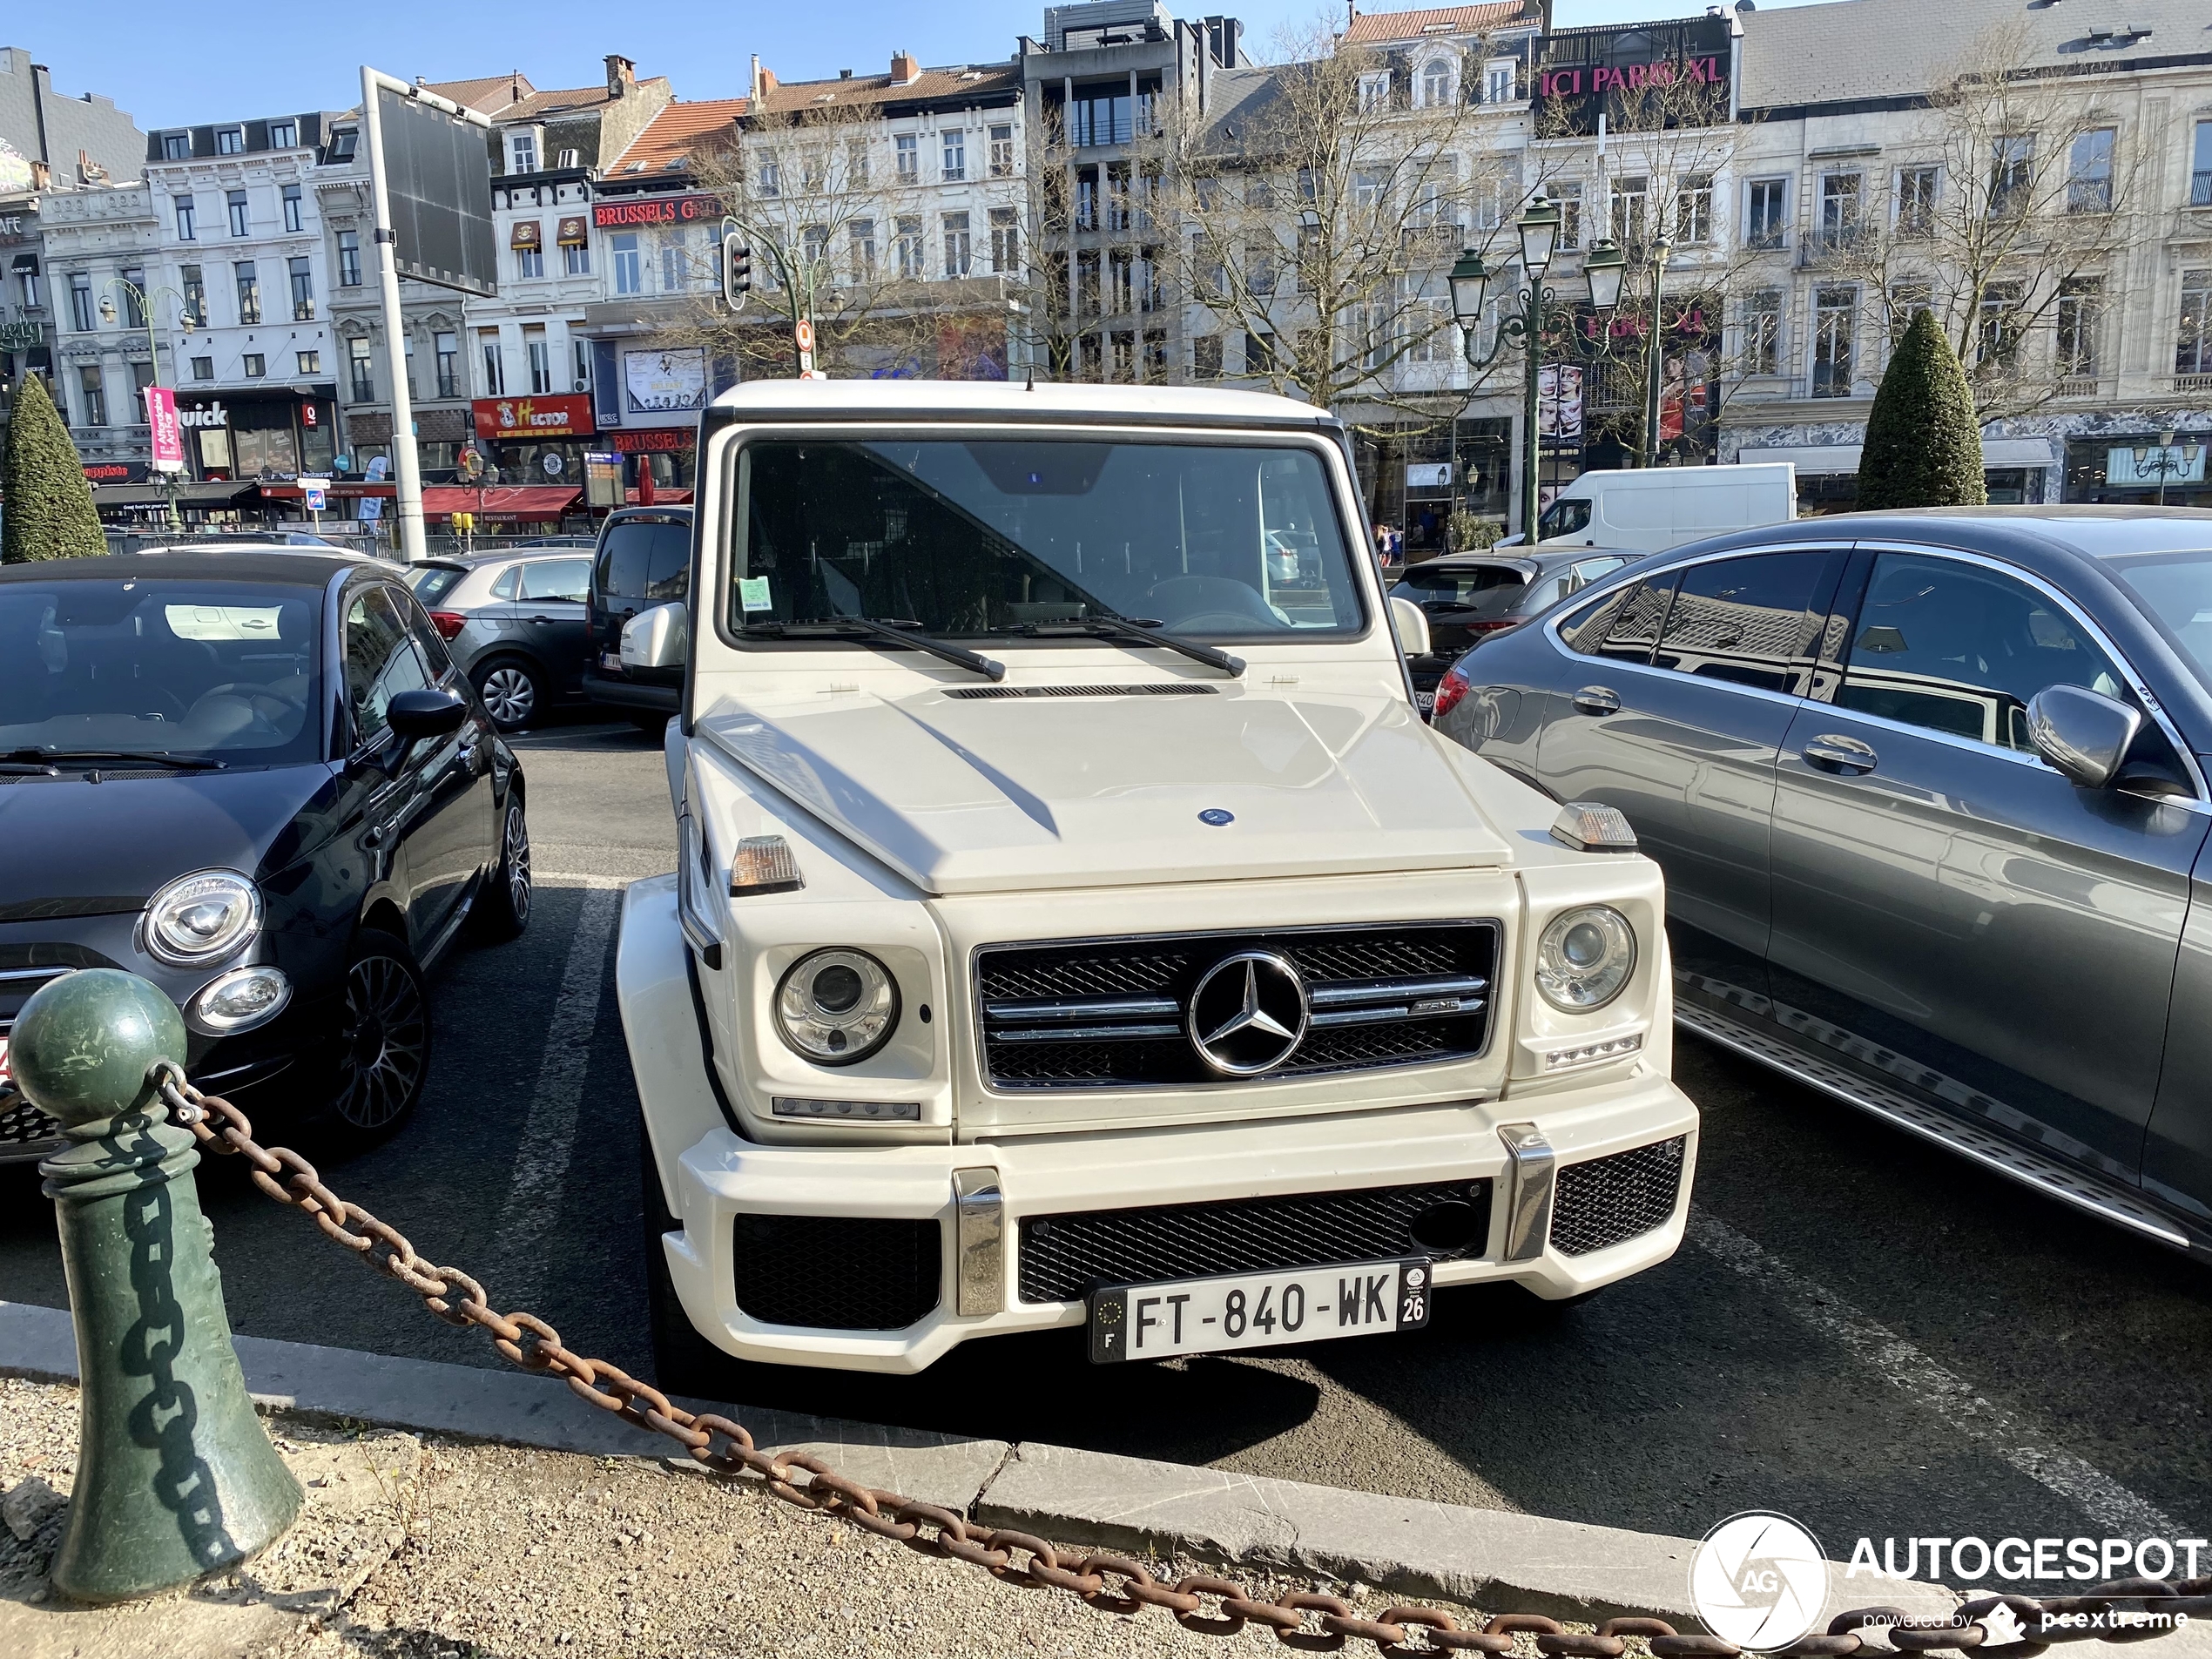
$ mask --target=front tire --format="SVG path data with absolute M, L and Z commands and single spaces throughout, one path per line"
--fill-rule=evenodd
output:
M 531 664 L 517 658 L 500 658 L 477 669 L 474 682 L 487 711 L 497 729 L 503 732 L 519 731 L 541 717 L 548 703 L 548 689 L 540 672 Z
M 431 1055 L 431 1023 L 422 975 L 404 941 L 379 929 L 362 928 L 347 966 L 337 1038 L 340 1073 L 324 1117 L 337 1138 L 355 1146 L 370 1146 L 393 1135 L 414 1112 L 426 1082 Z
M 524 800 L 519 788 L 510 786 L 502 814 L 498 860 L 484 879 L 484 886 L 475 908 L 481 938 L 494 942 L 513 939 L 526 930 L 533 906 L 532 867 Z

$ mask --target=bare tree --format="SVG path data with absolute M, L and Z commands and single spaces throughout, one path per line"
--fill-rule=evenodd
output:
M 1880 303 L 1894 342 L 1919 310 L 1931 311 L 1966 370 L 1982 421 L 2030 413 L 2107 368 L 2102 323 L 2127 246 L 2145 228 L 2139 224 L 2140 146 L 2121 143 L 2118 121 L 2096 80 L 2035 67 L 2026 29 L 2006 24 L 1976 41 L 1957 68 L 1940 77 L 1925 116 L 1894 154 L 1888 178 L 1865 180 L 1858 192 L 1824 185 L 1811 235 L 1824 273 L 1866 286 Z

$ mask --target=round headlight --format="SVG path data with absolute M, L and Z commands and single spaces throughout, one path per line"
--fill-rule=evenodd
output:
M 273 1018 L 289 1001 L 293 989 L 286 974 L 274 966 L 251 966 L 230 970 L 207 984 L 186 1008 L 187 1022 L 212 1035 L 223 1035 L 253 1028 Z
M 803 957 L 783 976 L 775 998 L 776 1025 L 784 1042 L 798 1055 L 824 1065 L 846 1065 L 863 1060 L 880 1049 L 895 1028 L 900 1008 L 896 984 L 882 964 L 865 953 L 846 949 L 825 949 Z
M 1541 934 L 1536 953 L 1535 981 L 1541 995 L 1553 1007 L 1568 1013 L 1585 1013 L 1606 1005 L 1623 990 L 1636 965 L 1636 944 L 1633 929 L 1622 914 L 1608 907 L 1589 907 L 1565 912 L 1553 919 Z
M 253 936 L 261 923 L 261 900 L 253 881 L 231 871 L 205 871 L 178 879 L 154 894 L 145 911 L 144 941 L 149 954 L 171 966 L 192 966 L 216 961 L 229 955 Z

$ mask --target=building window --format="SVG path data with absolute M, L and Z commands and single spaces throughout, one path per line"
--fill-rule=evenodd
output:
M 898 181 L 902 185 L 912 185 L 919 182 L 919 165 L 918 139 L 914 134 L 898 136 L 895 140 L 896 166 Z
M 339 281 L 341 287 L 351 287 L 361 286 L 361 274 L 358 233 L 352 231 L 339 232 L 337 239 Z
M 2101 128 L 2080 133 L 2074 141 L 2069 152 L 2067 206 L 2068 212 L 2081 213 L 2109 212 L 2113 207 L 2114 129 Z
M 611 239 L 616 292 L 620 295 L 635 295 L 643 292 L 641 254 L 637 233 L 626 233 L 615 235 Z
M 546 395 L 554 390 L 550 349 L 544 326 L 533 324 L 523 327 L 525 353 L 532 395 Z
M 1453 76 L 1450 60 L 1441 57 L 1433 59 L 1423 67 L 1420 84 L 1423 106 L 1432 109 L 1447 107 L 1453 100 Z
M 202 267 L 197 264 L 180 266 L 184 320 L 187 320 L 195 327 L 206 327 L 208 317 Z
M 269 129 L 270 145 L 273 150 L 288 150 L 297 147 L 297 127 L 294 122 L 286 120 L 272 122 Z
M 242 154 L 245 150 L 244 134 L 241 128 L 225 128 L 216 131 L 216 153 L 222 155 Z
M 1934 229 L 1939 169 L 1932 165 L 1900 168 L 1897 174 L 1896 233 L 1900 237 L 1920 238 L 1931 235 Z
M 241 361 L 242 374 L 248 378 L 261 378 L 266 376 L 266 360 L 262 354 L 250 353 L 242 354 Z
M 575 338 L 571 340 L 573 361 L 573 390 L 579 392 L 589 391 L 592 385 L 590 341 L 581 338 Z
M 541 248 L 533 246 L 516 249 L 516 273 L 518 280 L 531 280 L 543 277 L 543 253 Z
M 1386 71 L 1365 73 L 1360 76 L 1358 85 L 1359 107 L 1361 113 L 1370 113 L 1386 110 L 1390 103 L 1390 74 Z
M 2005 371 L 2017 368 L 2019 351 L 2024 331 L 2020 310 L 2024 293 L 2023 285 L 2016 281 L 1992 282 L 1986 287 L 1979 304 L 1978 320 L 1979 361 Z
M 196 240 L 194 199 L 189 193 L 174 198 L 174 209 L 177 239 L 181 241 Z
M 1484 103 L 1494 105 L 1515 102 L 1517 89 L 1517 65 L 1508 59 L 1491 62 L 1486 68 L 1484 89 Z
M 1921 314 L 1932 310 L 1932 284 L 1923 280 L 1909 280 L 1892 284 L 1887 293 L 1889 346 L 1892 353 L 1895 352 L 1915 318 Z
M 19 256 L 17 275 L 24 307 L 35 309 L 44 305 L 35 256 Z M 30 263 L 21 263 L 24 258 L 29 258 Z
M 238 320 L 240 325 L 255 325 L 260 322 L 260 295 L 255 261 L 238 261 L 233 266 L 238 304 Z
M 234 237 L 245 237 L 250 233 L 247 192 L 241 190 L 227 192 L 226 198 L 230 233 Z
M 1244 336 L 1244 372 L 1247 376 L 1257 377 L 1271 374 L 1276 360 L 1273 334 L 1247 330 Z
M 196 381 L 212 381 L 215 376 L 212 356 L 195 356 L 190 360 L 192 377 Z
M 949 183 L 966 179 L 965 132 L 951 130 L 941 133 L 942 179 Z
M 95 365 L 80 368 L 79 375 L 84 415 L 83 426 L 97 428 L 106 426 L 107 422 L 102 370 Z
M 123 319 L 125 326 L 132 330 L 144 329 L 147 325 L 147 317 L 143 298 L 145 289 L 145 275 L 142 267 L 126 268 L 122 273 Z
M 900 217 L 895 221 L 896 254 L 899 276 L 903 280 L 920 280 L 926 275 L 925 253 L 922 221 L 920 217 Z
M 1011 177 L 1015 173 L 1016 165 L 1013 127 L 1011 124 L 992 125 L 988 129 L 988 165 L 990 176 L 994 178 Z
M 1713 181 L 1709 175 L 1694 174 L 1683 178 L 1676 191 L 1676 240 L 1688 244 L 1704 244 L 1712 239 Z
M 1224 370 L 1223 337 L 1217 334 L 1194 337 L 1191 342 L 1193 380 L 1200 381 L 1210 381 L 1221 380 Z
M 1130 143 L 1133 133 L 1133 106 L 1126 79 L 1109 84 L 1077 89 L 1076 98 L 1069 107 L 1069 138 L 1078 148 Z
M 2061 380 L 2095 379 L 2100 372 L 2099 351 L 2102 290 L 2101 277 L 2076 277 L 2061 282 L 2055 310 L 2056 366 Z
M 2192 206 L 2212 206 L 2212 120 L 2199 120 L 2195 126 L 2189 201 Z
M 169 133 L 163 136 L 163 157 L 165 160 L 176 160 L 189 159 L 191 152 L 191 140 L 188 133 Z
M 2034 139 L 2032 134 L 1996 137 L 1992 142 L 1988 216 L 1994 218 L 2025 212 L 2029 208 L 2033 183 Z
M 570 242 L 563 245 L 565 273 L 570 276 L 589 275 L 590 268 L 588 244 L 582 242 Z
M 1824 287 L 1816 291 L 1811 395 L 1817 398 L 1850 397 L 1853 382 L 1853 352 L 1858 293 L 1854 287 Z
M 1819 232 L 1822 246 L 1833 251 L 1847 248 L 1856 241 L 1860 228 L 1864 177 L 1859 172 L 1829 173 L 1821 179 Z
M 497 328 L 490 327 L 478 329 L 484 395 L 494 397 L 505 395 L 502 357 Z
M 290 233 L 299 233 L 303 229 L 303 207 L 301 186 L 294 184 L 282 186 L 282 213 L 285 230 Z
M 1278 246 L 1271 236 L 1257 236 L 1248 240 L 1245 250 L 1244 266 L 1245 283 L 1249 292 L 1255 296 L 1271 296 L 1276 291 L 1278 272 Z
M 1352 196 L 1353 207 L 1361 212 L 1370 213 L 1379 211 L 1384 204 L 1389 176 L 1380 169 L 1361 168 L 1354 171 L 1352 177 Z M 1250 203 L 1256 207 L 1267 206 L 1266 201 L 1263 200 Z
M 688 260 L 685 249 L 686 234 L 684 227 L 678 226 L 666 231 L 661 252 L 662 285 L 663 292 L 681 293 L 688 284 Z
M 1021 270 L 1021 233 L 1017 209 L 1010 207 L 996 207 L 990 210 L 992 271 L 995 275 L 1019 276 Z
M 1583 186 L 1580 181 L 1554 181 L 1547 186 L 1548 193 L 1560 209 L 1560 226 L 1556 246 L 1561 250 L 1574 251 L 1582 246 L 1582 223 Z
M 1610 220 L 1613 239 L 1625 249 L 1640 250 L 1644 246 L 1649 180 L 1644 177 L 1631 177 L 1615 180 L 1611 190 Z
M 537 170 L 537 143 L 535 134 L 525 132 L 509 134 L 510 160 L 509 172 L 516 174 L 533 173 Z
M 1748 187 L 1747 246 L 1764 251 L 1784 247 L 1790 219 L 1789 180 L 1785 178 L 1752 179 Z
M 307 257 L 293 257 L 288 261 L 288 274 L 293 320 L 298 321 L 312 320 L 315 314 L 311 262 Z
M 965 212 L 943 213 L 941 225 L 944 253 L 944 268 L 947 278 L 962 278 L 970 274 L 973 263 L 969 212 Z
M 875 221 L 871 218 L 856 218 L 849 223 L 847 232 L 851 253 L 853 278 L 856 284 L 870 283 L 877 280 L 878 264 Z
M 1781 357 L 1782 293 L 1777 289 L 1765 289 L 1748 294 L 1743 303 L 1742 345 L 1742 374 L 1747 376 L 1770 376 L 1778 374 Z
M 415 341 L 411 332 L 403 334 L 403 347 L 402 359 L 404 374 L 410 399 L 419 397 L 419 389 L 415 368 Z
M 760 197 L 772 199 L 780 197 L 780 165 L 776 159 L 770 158 L 762 160 L 754 172 L 754 192 Z
M 451 332 L 440 332 L 434 334 L 437 395 L 441 399 L 455 399 L 461 395 L 458 381 L 458 335 Z
M 78 332 L 91 332 L 97 326 L 90 275 L 85 273 L 73 273 L 69 277 L 72 327 Z
M 321 373 L 319 349 L 307 349 L 296 352 L 297 374 L 303 377 L 316 376 Z
M 356 402 L 373 401 L 375 396 L 373 374 L 371 341 L 364 336 L 348 341 L 348 362 L 351 399 Z
M 328 160 L 334 164 L 349 162 L 354 158 L 357 150 L 359 134 L 357 128 L 343 128 L 334 131 L 328 150 Z
M 2182 278 L 2175 371 L 2177 375 L 2212 374 L 2212 268 L 2184 272 Z

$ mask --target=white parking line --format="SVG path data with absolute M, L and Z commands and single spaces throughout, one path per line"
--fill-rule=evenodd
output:
M 604 878 L 565 875 L 550 878 L 561 885 L 583 887 L 580 910 L 548 1029 L 548 1038 L 502 1213 L 505 1218 L 495 1239 L 495 1258 L 502 1265 L 501 1296 L 508 1305 L 530 1305 L 539 1298 L 542 1269 L 540 1244 L 556 1217 L 575 1141 L 580 1102 L 597 1019 L 606 954 L 620 906 L 620 882 Z
M 1901 1393 L 1973 1440 L 1981 1442 L 2013 1467 L 2074 1504 L 2110 1536 L 2174 1538 L 2181 1535 L 2176 1523 L 2155 1507 L 2079 1457 L 2039 1440 L 2033 1431 L 2010 1413 L 1980 1395 L 1969 1383 L 1863 1312 L 1780 1261 L 1755 1242 L 1705 1212 L 1693 1210 L 1686 1230 L 1692 1243 L 1777 1296 L 1795 1319 L 1835 1340 L 1891 1383 Z

